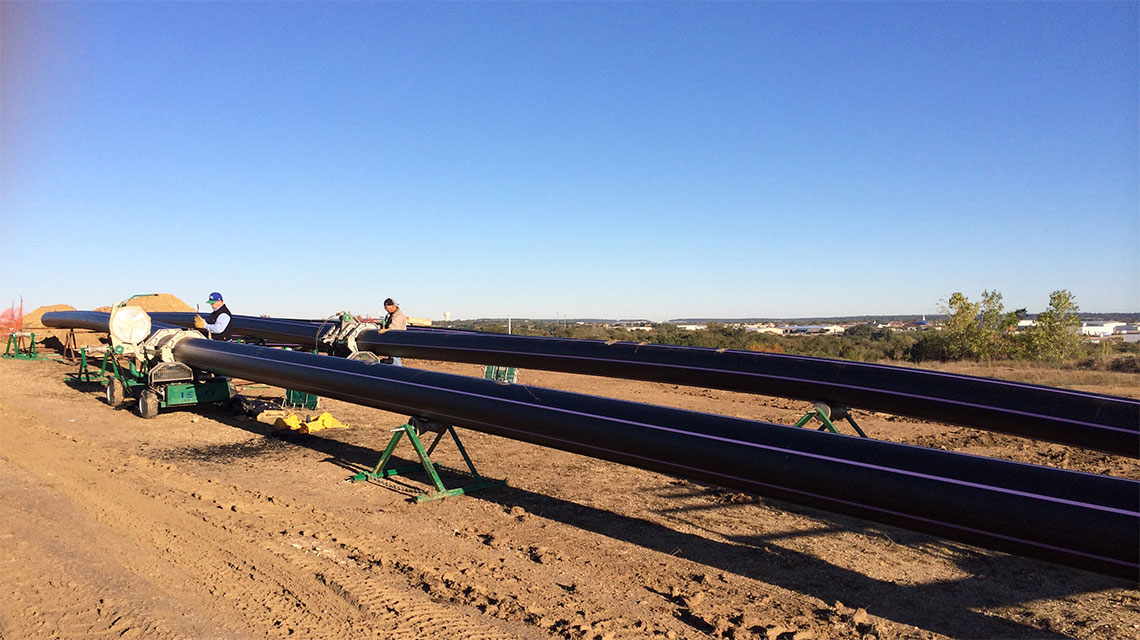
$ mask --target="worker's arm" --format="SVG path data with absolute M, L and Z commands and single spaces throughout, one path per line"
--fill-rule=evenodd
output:
M 232 316 L 225 314 L 219 316 L 216 322 L 212 324 L 207 323 L 204 328 L 206 328 L 210 333 L 219 334 L 225 331 L 229 324 Z

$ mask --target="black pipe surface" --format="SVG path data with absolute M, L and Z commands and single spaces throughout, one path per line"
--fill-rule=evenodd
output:
M 458 332 L 416 330 L 401 332 L 364 331 L 356 338 L 359 349 L 394 356 L 519 367 L 705 387 L 823 402 L 1008 433 L 1132 457 L 1140 458 L 1140 400 L 1001 380 L 893 366 L 788 355 L 687 347 Z M 313 321 L 281 320 L 234 316 L 235 331 L 243 335 L 316 345 Z M 189 326 L 192 314 L 154 314 L 156 318 Z
M 1133 580 L 1140 569 L 1140 482 L 1048 468 L 726 417 L 520 385 L 503 385 L 487 380 L 238 344 L 190 340 L 177 344 L 174 356 L 190 366 L 437 421 L 776 498 Z
M 993 379 L 901 367 L 789 355 L 615 342 L 432 332 L 387 332 L 365 331 L 356 340 L 361 349 L 394 356 L 501 365 L 653 381 L 770 395 L 866 409 L 992 430 L 1140 458 L 1140 401 L 1124 398 Z
M 180 342 L 174 349 L 175 358 L 193 367 L 344 400 L 745 491 L 1132 580 L 1140 570 L 1140 482 L 1024 464 L 771 424 L 521 385 L 504 385 L 486 380 L 232 343 L 193 339 Z M 97 328 L 97 320 L 90 319 L 86 328 Z
M 318 339 L 328 327 L 336 326 L 335 320 L 324 323 L 318 321 L 292 320 L 242 315 L 232 315 L 231 326 L 234 337 L 250 342 L 261 340 L 283 344 L 306 347 L 310 349 L 316 348 Z M 184 327 L 192 327 L 194 315 L 207 319 L 209 314 L 202 314 L 191 312 L 154 312 L 149 314 L 154 320 Z

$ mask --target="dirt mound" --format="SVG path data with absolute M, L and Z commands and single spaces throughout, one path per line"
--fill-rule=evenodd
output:
M 131 299 L 129 303 L 132 306 L 136 306 L 148 312 L 191 312 L 195 309 L 172 294 L 160 293 L 159 294 L 147 295 Z M 110 312 L 112 306 L 102 306 L 94 309 L 94 311 L 103 312 Z
M 60 311 L 75 311 L 75 307 L 65 304 L 56 304 L 43 306 L 37 308 L 28 314 L 24 316 L 23 325 L 24 329 L 39 329 L 44 328 L 42 321 L 42 316 L 46 313 Z
M 150 296 L 136 298 L 130 301 L 131 305 L 137 306 L 148 312 L 193 312 L 194 308 L 171 294 L 162 293 Z

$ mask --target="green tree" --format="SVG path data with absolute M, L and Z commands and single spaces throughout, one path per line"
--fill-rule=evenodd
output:
M 955 291 L 941 307 L 942 312 L 948 316 L 943 331 L 947 354 L 950 359 L 958 359 L 976 356 L 981 339 L 981 334 L 978 319 L 981 305 L 972 302 L 963 294 Z
M 877 328 L 871 324 L 859 324 L 847 328 L 843 335 L 852 338 L 862 338 L 871 339 L 876 332 Z
M 975 356 L 987 360 L 998 358 L 1009 358 L 1013 351 L 1013 342 L 1011 334 L 1025 310 L 1021 309 L 1010 313 L 1005 313 L 1001 293 L 987 290 L 983 292 L 978 319 L 978 339 Z
M 1079 355 L 1082 348 L 1082 339 L 1079 333 L 1080 319 L 1076 314 L 1079 309 L 1072 294 L 1065 289 L 1051 292 L 1049 307 L 1037 316 L 1037 323 L 1028 336 L 1028 349 L 1032 357 L 1056 362 Z
M 906 358 L 915 363 L 921 363 L 925 361 L 945 361 L 953 359 L 952 351 L 948 337 L 944 331 L 936 331 L 930 330 L 922 333 L 915 342 L 906 350 Z

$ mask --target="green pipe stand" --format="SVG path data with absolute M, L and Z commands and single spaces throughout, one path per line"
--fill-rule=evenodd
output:
M 794 426 L 798 428 L 805 426 L 813 419 L 817 419 L 822 425 L 818 430 L 827 430 L 833 433 L 840 433 L 834 423 L 845 419 L 851 424 L 860 437 L 868 437 L 855 421 L 852 416 L 849 408 L 841 406 L 834 406 L 821 402 L 816 402 L 811 410 L 804 415 Z
M 424 470 L 429 474 L 436 491 L 430 494 L 420 494 L 414 497 L 417 503 L 436 500 L 452 496 L 461 495 L 492 486 L 504 485 L 505 481 L 484 478 L 479 474 L 461 442 L 453 426 L 430 421 L 422 418 L 411 417 L 407 423 L 393 430 L 393 435 L 376 466 L 370 471 L 358 473 L 349 479 L 353 482 L 381 479 L 399 475 L 404 475 L 419 470 L 422 466 L 415 465 L 391 469 L 385 469 L 401 437 L 407 435 L 415 450 Z M 431 460 L 430 456 L 445 434 L 450 434 L 475 481 L 472 485 L 447 490 L 436 469 L 439 464 Z M 425 451 L 417 432 L 436 431 L 436 438 Z
M 14 331 L 9 333 L 6 347 L 3 357 L 9 358 L 33 360 L 39 359 L 34 332 L 20 331 Z M 25 345 L 25 338 L 30 339 Z
M 514 367 L 510 367 L 490 365 L 486 365 L 484 369 L 484 379 L 494 380 L 500 382 L 513 384 L 517 382 L 517 369 Z
M 315 394 L 308 393 L 294 390 L 286 389 L 284 398 L 282 402 L 282 408 L 296 409 L 317 410 L 320 398 Z

